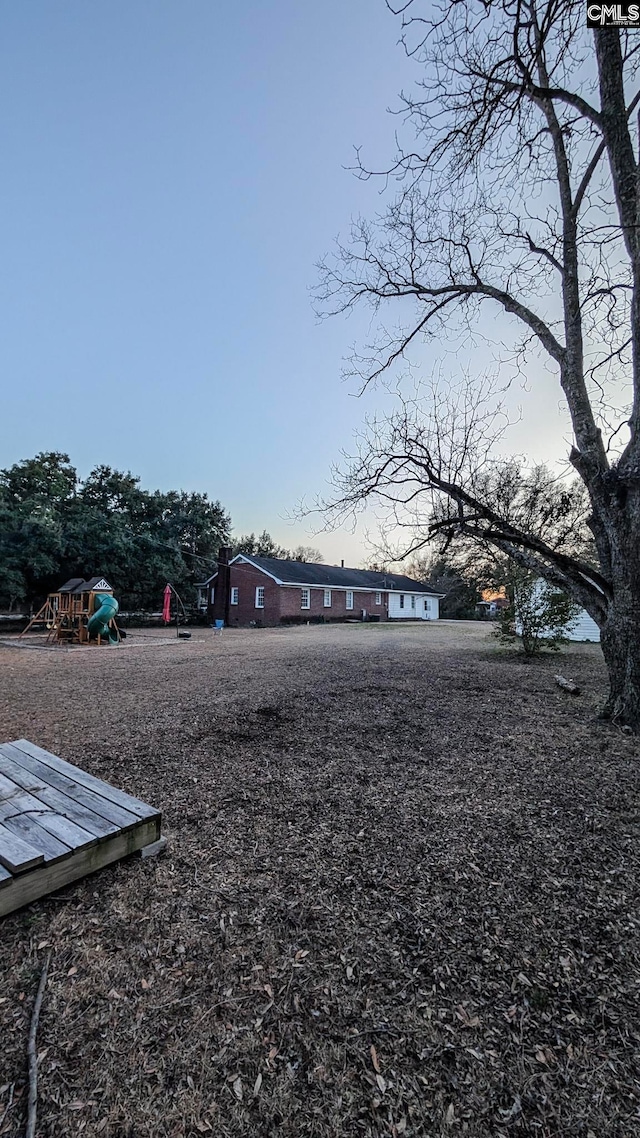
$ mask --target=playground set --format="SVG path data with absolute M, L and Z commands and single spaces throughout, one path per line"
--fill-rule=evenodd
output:
M 115 620 L 119 607 L 111 586 L 103 576 L 96 576 L 87 581 L 82 578 L 71 578 L 56 591 L 49 594 L 46 601 L 21 635 L 25 634 L 38 626 L 44 626 L 47 630 L 47 641 L 69 644 L 116 644 L 124 637 Z

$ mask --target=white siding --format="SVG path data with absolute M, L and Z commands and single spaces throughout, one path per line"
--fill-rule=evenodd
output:
M 583 641 L 600 642 L 600 630 L 597 624 L 583 608 L 579 612 L 575 623 L 567 633 L 567 638 L 571 641 Z
M 429 597 L 423 599 L 423 607 L 425 607 L 425 619 L 434 620 L 439 619 L 439 597 Z
M 436 620 L 439 616 L 439 599 L 435 597 L 425 597 L 423 593 L 413 594 L 409 592 L 403 594 L 391 590 L 388 594 L 389 601 L 388 608 L 388 615 L 390 619 L 409 619 Z M 400 595 L 404 596 L 404 608 L 400 604 Z M 415 599 L 415 606 L 412 606 L 412 595 Z
M 597 624 L 590 616 L 585 609 L 580 609 L 570 627 L 565 633 L 566 639 L 570 641 L 577 642 L 592 641 L 590 642 L 600 643 L 600 631 Z M 516 613 L 515 626 L 517 635 L 521 635 L 522 625 Z M 546 587 L 543 581 L 539 581 L 535 588 L 541 593 Z
M 581 642 L 588 641 L 598 643 L 600 642 L 600 631 L 597 624 L 584 609 L 580 609 L 571 627 L 564 634 L 567 640 L 574 642 Z M 516 617 L 515 626 L 517 635 L 521 635 L 522 629 L 521 622 Z

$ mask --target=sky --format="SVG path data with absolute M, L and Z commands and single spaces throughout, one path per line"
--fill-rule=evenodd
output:
M 385 394 L 371 390 L 361 399 L 340 375 L 344 356 L 370 330 L 368 313 L 318 322 L 310 300 L 318 262 L 358 214 L 371 215 L 382 208 L 378 184 L 358 181 L 348 169 L 357 144 L 372 163 L 383 164 L 393 153 L 394 120 L 385 112 L 418 74 L 397 43 L 399 28 L 383 0 L 279 0 L 231 4 L 213 0 L 124 0 L 87 4 L 85 0 L 0 0 L 0 233 L 3 267 L 0 283 L 0 467 L 49 449 L 67 452 L 82 478 L 99 462 L 139 475 L 144 488 L 205 491 L 229 510 L 236 533 L 267 529 L 282 545 L 314 544 L 328 561 L 358 564 L 368 555 L 364 532 L 375 524 L 371 516 L 357 531 L 313 534 L 314 520 L 290 522 L 299 502 L 327 492 L 332 468 L 367 413 L 384 406 Z M 558 434 L 557 397 L 549 385 L 528 408 L 527 438 L 537 437 L 544 458 L 550 411 Z

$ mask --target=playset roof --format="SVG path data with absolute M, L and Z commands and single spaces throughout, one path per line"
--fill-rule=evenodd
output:
M 112 587 L 104 577 L 99 575 L 93 577 L 88 581 L 81 578 L 72 578 L 62 585 L 58 591 L 61 593 L 68 593 L 79 594 L 94 591 L 104 591 L 113 592 Z
M 61 593 L 70 593 L 75 592 L 78 586 L 85 583 L 83 578 L 71 578 L 57 590 Z

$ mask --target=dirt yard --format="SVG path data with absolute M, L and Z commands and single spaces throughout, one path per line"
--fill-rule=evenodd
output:
M 43 959 L 52 950 L 51 971 L 40 1022 L 39 1138 L 187 1138 L 205 1133 L 226 1138 L 331 1138 L 399 1135 L 564 1138 L 626 1138 L 640 1134 L 638 837 L 640 824 L 638 742 L 593 718 L 605 685 L 600 650 L 585 644 L 533 665 L 496 646 L 485 624 L 315 627 L 212 633 L 198 629 L 189 643 L 165 633 L 132 633 L 123 647 L 41 651 L 0 646 L 0 741 L 24 736 L 162 809 L 169 851 L 157 859 L 125 861 L 3 920 L 0 926 L 0 1135 L 24 1133 L 27 1029 Z M 581 684 L 583 695 L 568 697 L 552 681 L 558 669 Z

